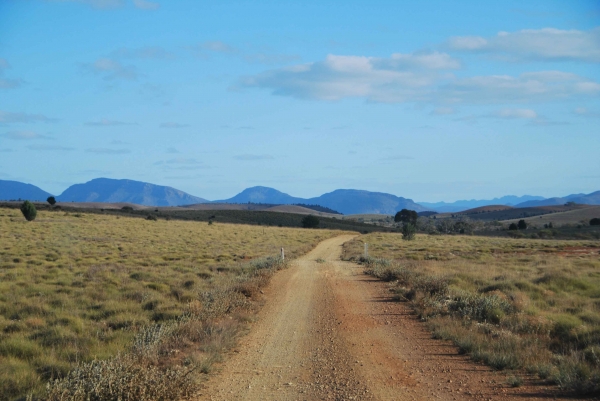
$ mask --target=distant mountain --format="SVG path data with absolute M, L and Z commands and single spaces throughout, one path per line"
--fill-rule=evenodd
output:
M 232 198 L 226 200 L 214 201 L 216 203 L 249 203 L 276 204 L 292 204 L 305 202 L 306 200 L 302 198 L 296 198 L 272 188 L 260 186 L 255 186 L 244 190 Z
M 47 198 L 52 195 L 36 186 L 30 184 L 14 181 L 0 180 L 0 200 L 15 200 L 46 201 Z
M 345 214 L 394 214 L 398 211 L 404 208 L 414 210 L 418 212 L 432 210 L 416 203 L 412 200 L 390 194 L 363 190 L 347 189 L 339 189 L 315 198 L 308 199 L 308 202 L 331 208 Z
M 444 213 L 460 212 L 466 210 L 484 206 L 497 205 L 515 206 L 517 204 L 529 201 L 533 201 L 544 200 L 544 197 L 527 195 L 521 196 L 508 195 L 503 197 L 486 200 L 460 200 L 452 203 L 440 202 L 433 203 L 423 202 L 417 202 L 421 205 L 439 212 Z
M 430 209 L 417 204 L 411 200 L 386 193 L 372 192 L 363 190 L 345 189 L 340 189 L 317 197 L 305 199 L 291 196 L 271 188 L 265 187 L 254 187 L 244 190 L 239 194 L 227 200 L 215 201 L 221 203 L 245 203 L 250 202 L 255 203 L 278 204 L 296 204 L 300 203 L 318 205 L 332 209 L 344 214 L 394 214 L 401 209 L 406 208 L 418 211 L 425 211 Z
M 563 205 L 568 202 L 574 202 L 578 204 L 600 205 L 600 191 L 598 191 L 588 194 L 573 194 L 563 197 L 557 197 L 534 201 L 529 201 L 517 204 L 516 207 L 522 208 L 523 207 L 551 206 L 559 205 Z
M 108 203 L 121 202 L 126 202 L 150 206 L 171 206 L 184 205 L 210 202 L 205 199 L 193 196 L 171 187 L 157 185 L 144 182 L 122 179 L 121 180 L 104 178 L 97 178 L 83 184 L 75 184 L 65 190 L 57 199 L 59 202 L 104 202 Z

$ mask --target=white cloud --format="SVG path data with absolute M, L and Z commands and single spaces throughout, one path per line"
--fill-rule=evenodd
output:
M 515 32 L 500 32 L 493 38 L 485 38 L 476 36 L 454 37 L 448 41 L 447 46 L 454 50 L 477 52 L 491 52 L 507 55 L 514 60 L 528 60 L 532 59 L 545 60 L 576 60 L 596 63 L 600 62 L 600 26 L 589 31 L 573 30 L 563 30 L 552 28 L 536 29 L 528 29 Z
M 3 72 L 11 67 L 8 61 L 4 58 L 0 58 L 0 85 L 0 89 L 12 89 L 20 87 L 24 82 L 20 79 L 6 79 L 1 77 L 5 73 Z
M 230 53 L 235 51 L 235 49 L 229 45 L 223 42 L 219 41 L 207 41 L 198 45 L 198 47 L 204 50 L 207 50 L 215 52 Z
M 449 71 L 460 67 L 458 61 L 443 53 L 395 54 L 388 58 L 376 58 L 360 56 L 341 56 L 329 55 L 322 61 L 274 69 L 252 76 L 242 78 L 238 85 L 242 87 L 257 87 L 271 90 L 273 94 L 307 99 L 336 100 L 355 97 L 375 102 L 431 102 L 449 105 L 460 103 L 501 103 L 550 101 L 575 97 L 600 96 L 600 83 L 574 74 L 560 71 L 544 71 L 525 73 L 518 76 L 501 75 L 458 78 Z M 437 113 L 444 112 L 442 107 Z
M 328 55 L 324 61 L 299 65 L 268 71 L 264 73 L 241 79 L 241 86 L 267 88 L 272 89 L 273 93 L 279 95 L 326 100 L 337 100 L 349 97 L 362 97 L 371 101 L 384 102 L 397 102 L 422 100 L 426 96 L 428 89 L 445 76 L 444 70 L 455 69 L 460 65 L 458 61 L 445 54 L 437 53 L 407 54 L 395 54 L 388 58 L 378 58 L 359 56 L 346 56 Z
M 0 78 L 0 89 L 14 89 L 19 87 L 22 86 L 23 82 L 21 79 L 6 79 Z
M 93 8 L 104 9 L 109 9 L 121 7 L 125 4 L 125 0 L 46 0 L 52 2 L 71 2 L 84 4 L 92 6 Z
M 595 118 L 600 118 L 600 111 L 596 111 L 590 110 L 584 107 L 579 107 L 574 110 L 575 114 L 579 115 L 579 116 Z
M 3 134 L 2 136 L 9 139 L 16 140 L 29 140 L 46 139 L 50 139 L 49 137 L 39 134 L 33 131 L 13 131 Z
M 542 71 L 522 74 L 516 77 L 506 75 L 484 76 L 478 76 L 454 80 L 441 86 L 437 92 L 438 96 L 447 101 L 452 102 L 485 103 L 540 102 L 565 99 L 575 97 L 596 96 L 600 95 L 600 84 L 596 82 L 571 73 L 556 71 Z
M 489 115 L 491 117 L 505 119 L 536 119 L 540 116 L 533 110 L 529 109 L 502 109 L 494 112 Z
M 145 10 L 155 10 L 159 8 L 160 4 L 156 2 L 145 0 L 133 0 L 134 6 L 137 8 Z
M 17 112 L 17 113 L 1 111 L 0 109 L 0 124 L 21 123 L 44 122 L 48 123 L 57 121 L 56 119 L 50 118 L 40 114 L 32 114 Z
M 135 66 L 125 66 L 115 60 L 108 58 L 100 58 L 92 63 L 86 63 L 82 65 L 83 68 L 96 74 L 102 76 L 106 80 L 122 79 L 129 80 L 136 80 L 139 74 L 137 72 Z
M 187 46 L 186 49 L 190 51 L 193 55 L 201 59 L 209 59 L 209 53 L 236 54 L 238 54 L 238 50 L 231 46 L 221 41 L 205 41 L 205 42 L 194 44 L 196 45 Z

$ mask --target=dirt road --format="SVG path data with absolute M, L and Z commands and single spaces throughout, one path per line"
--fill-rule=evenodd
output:
M 265 292 L 266 302 L 250 332 L 230 355 L 220 371 L 208 381 L 199 400 L 428 400 L 432 399 L 451 400 L 475 399 L 492 400 L 540 399 L 554 398 L 555 392 L 542 386 L 527 385 L 513 389 L 506 384 L 506 373 L 494 372 L 459 355 L 451 344 L 433 339 L 404 303 L 389 302 L 385 284 L 364 275 L 360 266 L 340 261 L 341 245 L 353 236 L 340 236 L 323 242 L 310 253 L 294 261 L 290 268 L 276 274 Z

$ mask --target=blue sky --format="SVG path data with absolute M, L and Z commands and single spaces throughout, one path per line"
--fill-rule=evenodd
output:
M 600 190 L 600 3 L 596 1 L 417 1 L 265 1 L 31 0 L 0 0 L 0 179 L 29 182 L 57 195 L 70 185 L 99 177 L 127 178 L 171 186 L 208 199 L 227 198 L 252 185 L 270 186 L 295 196 L 312 197 L 342 187 L 392 193 L 419 201 L 442 201 L 524 194 L 555 196 Z

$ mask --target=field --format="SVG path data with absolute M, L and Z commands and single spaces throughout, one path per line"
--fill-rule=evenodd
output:
M 536 216 L 572 211 L 594 207 L 589 205 L 565 205 L 545 206 L 521 208 L 515 208 L 499 205 L 497 206 L 488 206 L 471 209 L 462 212 L 450 213 L 442 213 L 435 216 L 439 219 L 454 217 L 465 216 L 475 220 L 490 221 L 501 221 L 515 219 L 521 219 Z
M 77 365 L 97 359 L 106 360 L 130 349 L 132 343 L 150 327 L 167 327 L 169 323 L 199 307 L 206 313 L 208 305 L 220 296 L 250 298 L 267 275 L 260 270 L 269 264 L 254 263 L 262 257 L 279 255 L 280 247 L 284 247 L 289 258 L 304 254 L 325 238 L 340 235 L 339 231 L 254 226 L 159 219 L 155 221 L 121 215 L 56 211 L 39 211 L 36 221 L 26 222 L 18 209 L 0 208 L 0 378 L 1 400 L 10 400 L 26 394 L 30 389 L 39 394 L 48 381 L 63 377 Z M 204 320 L 198 323 L 202 328 L 205 340 L 223 332 L 221 323 L 211 326 Z M 204 360 L 215 355 L 198 355 L 199 362 L 207 371 L 210 361 Z M 182 326 L 178 326 L 180 339 Z
M 586 394 L 600 392 L 600 241 L 566 241 L 477 237 L 471 236 L 438 236 L 418 235 L 414 241 L 403 241 L 400 234 L 371 233 L 344 244 L 344 259 L 361 260 L 365 242 L 369 244 L 369 258 L 362 258 L 368 272 L 391 283 L 391 289 L 398 300 L 411 302 L 419 315 L 426 321 L 436 337 L 453 340 L 464 353 L 497 369 L 508 369 L 517 372 L 513 383 L 518 386 L 520 375 L 526 375 L 557 384 L 568 390 Z
M 541 216 L 531 217 L 523 219 L 529 224 L 537 226 L 538 228 L 542 228 L 546 224 L 552 223 L 555 226 L 562 226 L 568 224 L 576 225 L 579 224 L 588 225 L 590 220 L 593 218 L 600 218 L 600 206 L 591 206 L 583 208 L 564 212 L 553 213 Z M 508 224 L 519 221 L 517 219 L 505 221 L 504 223 Z
M 308 213 L 318 215 L 320 221 L 319 228 L 341 230 L 357 231 L 363 233 L 375 231 L 392 231 L 392 229 L 356 221 L 342 219 L 340 215 L 317 212 L 309 213 L 306 208 L 298 206 L 270 206 L 269 210 L 257 210 L 265 205 L 250 204 L 247 209 L 239 209 L 245 205 L 209 204 L 210 208 L 205 209 L 203 204 L 186 207 L 172 207 L 154 208 L 137 205 L 130 206 L 125 203 L 125 209 L 113 208 L 114 204 L 110 204 L 112 208 L 101 208 L 99 204 L 84 204 L 85 207 L 75 207 L 70 204 L 60 208 L 71 213 L 93 213 L 105 215 L 126 216 L 144 218 L 153 218 L 169 220 L 177 220 L 203 222 L 209 221 L 236 224 L 271 226 L 280 227 L 302 227 L 302 220 Z M 0 202 L 0 207 L 19 209 L 20 202 Z M 46 203 L 36 203 L 36 209 L 41 210 L 54 210 Z M 213 207 L 226 208 L 224 209 L 213 209 Z M 296 210 L 290 213 L 289 210 Z

